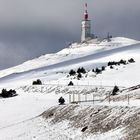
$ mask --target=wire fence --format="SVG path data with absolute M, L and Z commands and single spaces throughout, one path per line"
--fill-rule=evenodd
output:
M 86 95 L 80 94 L 76 94 L 72 93 L 74 94 L 69 94 L 69 103 L 72 104 L 97 104 L 104 103 L 108 104 L 112 105 L 110 104 L 115 104 L 121 102 L 123 102 L 123 105 L 130 105 L 131 101 L 131 97 L 130 94 L 127 94 L 120 97 L 120 100 L 119 98 L 118 100 L 119 96 L 117 98 L 117 95 L 113 96 L 111 93 L 113 92 L 111 90 L 109 93 L 102 97 L 98 97 L 91 93 L 92 94 L 84 94 Z

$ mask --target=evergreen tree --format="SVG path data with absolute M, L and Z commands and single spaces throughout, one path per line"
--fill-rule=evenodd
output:
M 73 86 L 74 85 L 72 81 L 70 81 L 68 85 L 69 86 Z
M 102 66 L 102 71 L 106 70 L 105 69 L 105 66 Z
M 82 79 L 82 77 L 81 73 L 78 73 L 77 77 L 78 81 L 81 77 Z
M 133 58 L 132 58 L 127 61 L 130 63 L 134 63 L 135 62 Z
M 65 103 L 65 99 L 62 97 L 61 96 L 58 100 L 59 104 L 62 105 Z
M 118 86 L 114 86 L 112 93 L 112 95 L 116 95 L 119 90 Z
M 82 66 L 81 71 L 81 73 L 85 74 L 86 72 L 86 71 Z
M 69 73 L 70 76 L 74 76 L 76 73 L 72 68 Z
M 101 73 L 101 70 L 98 68 L 97 67 L 95 71 L 97 75 L 98 74 Z
M 37 81 L 33 81 L 32 85 L 42 85 L 42 83 L 40 79 L 35 80 Z
M 110 69 L 113 69 L 113 66 L 111 64 Z

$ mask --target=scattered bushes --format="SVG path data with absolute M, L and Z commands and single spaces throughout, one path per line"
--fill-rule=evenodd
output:
M 110 69 L 114 69 L 115 67 L 113 66 L 119 65 L 117 66 L 121 65 L 125 65 L 130 63 L 134 63 L 136 61 L 132 58 L 127 61 L 122 59 L 119 61 L 109 61 L 107 64 L 107 65 Z M 69 75 L 72 76 L 76 76 L 74 77 L 75 79 L 77 75 L 77 78 L 79 81 L 81 77 L 82 79 L 82 74 L 86 74 L 87 73 L 85 69 L 86 68 L 80 67 L 82 68 L 78 68 L 77 71 L 71 70 L 70 69 Z M 97 67 L 96 69 L 92 69 L 92 72 L 96 73 L 96 75 L 101 73 L 103 73 L 101 72 L 106 70 L 106 66 L 103 66 L 100 68 Z M 87 77 L 87 75 L 84 76 Z
M 42 83 L 40 79 L 35 80 L 37 81 L 33 81 L 32 85 L 42 85 Z
M 62 105 L 65 103 L 65 99 L 62 97 L 61 96 L 58 100 L 59 104 Z
M 1 97 L 5 98 L 17 96 L 16 91 L 11 89 L 8 91 L 6 89 L 2 89 L 1 96 Z
M 127 63 L 134 63 L 135 62 L 133 58 L 132 58 L 128 60 L 128 62 L 126 60 L 120 59 L 122 60 L 115 62 L 117 61 L 112 61 L 108 62 L 107 66 L 108 64 L 108 66 L 119 65 L 121 64 L 126 65 Z

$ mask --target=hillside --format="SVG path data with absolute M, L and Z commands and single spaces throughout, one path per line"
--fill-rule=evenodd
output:
M 66 79 L 66 83 L 68 83 L 69 79 L 65 78 L 61 79 L 62 77 L 66 77 L 71 68 L 76 70 L 79 67 L 84 67 L 88 70 L 105 65 L 110 61 L 119 61 L 120 59 L 124 59 L 129 60 L 127 59 L 134 58 L 136 62 L 136 63 L 132 65 L 125 66 L 126 68 L 119 67 L 117 71 L 113 70 L 108 70 L 103 73 L 103 74 L 91 79 L 86 79 L 87 81 L 92 80 L 96 82 L 90 84 L 95 84 L 95 83 L 99 85 L 102 81 L 102 84 L 112 85 L 117 84 L 125 86 L 130 86 L 130 85 L 139 83 L 139 80 L 137 75 L 140 64 L 138 60 L 139 60 L 139 50 L 140 52 L 139 42 L 137 41 L 125 38 L 113 38 L 111 42 L 104 41 L 99 44 L 83 44 L 79 46 L 70 48 L 67 48 L 55 54 L 47 54 L 38 58 L 28 61 L 18 66 L 10 68 L 9 69 L 0 71 L 0 75 L 2 83 L 4 83 L 4 81 L 8 82 L 17 80 L 21 80 L 22 83 L 31 83 L 32 80 L 38 78 L 42 79 L 45 83 L 49 81 L 56 80 L 63 84 L 64 79 Z M 132 74 L 133 71 L 133 81 L 131 76 L 127 76 Z M 122 83 L 119 82 L 122 81 Z
M 66 48 L 57 53 L 44 55 L 40 57 L 26 62 L 15 67 L 0 71 L 0 89 L 6 88 L 7 89 L 15 89 L 18 95 L 11 98 L 4 98 L 0 97 L 0 108 L 1 112 L 0 119 L 0 139 L 5 140 L 33 140 L 31 139 L 40 140 L 98 140 L 132 140 L 134 139 L 139 140 L 140 136 L 139 131 L 140 127 L 139 122 L 140 117 L 139 115 L 140 101 L 139 103 L 140 95 L 140 82 L 139 77 L 140 61 L 140 42 L 130 39 L 119 37 L 115 38 L 112 38 L 111 43 L 104 40 L 98 44 L 91 44 L 87 43 L 83 44 L 74 44 L 68 48 Z M 78 72 L 73 76 L 69 76 L 69 71 L 72 69 L 76 71 L 80 67 L 85 67 L 86 73 L 82 74 L 82 78 L 77 79 Z M 126 64 L 113 65 L 113 68 L 107 65 L 109 61 L 120 62 L 121 59 L 126 60 Z M 119 86 L 119 91 L 115 96 L 111 95 L 114 85 Z M 94 69 L 103 67 L 101 66 L 105 66 L 105 70 L 98 74 L 92 71 Z M 40 78 L 43 83 L 42 85 L 32 85 L 33 80 L 35 80 Z M 58 100 L 62 95 L 65 100 L 65 105 L 58 105 Z M 68 86 L 69 81 L 73 81 L 74 86 Z M 135 62 L 131 63 L 127 61 L 133 58 Z M 77 105 L 70 103 L 72 102 L 78 103 L 77 101 L 82 101 Z

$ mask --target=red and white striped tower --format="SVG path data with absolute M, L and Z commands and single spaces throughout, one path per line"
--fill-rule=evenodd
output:
M 87 7 L 87 3 L 85 3 L 85 7 L 84 18 L 82 21 L 82 29 L 81 38 L 81 42 L 83 42 L 87 40 L 87 39 L 91 37 L 91 27 L 90 20 L 87 18 L 89 18 L 88 13 Z

